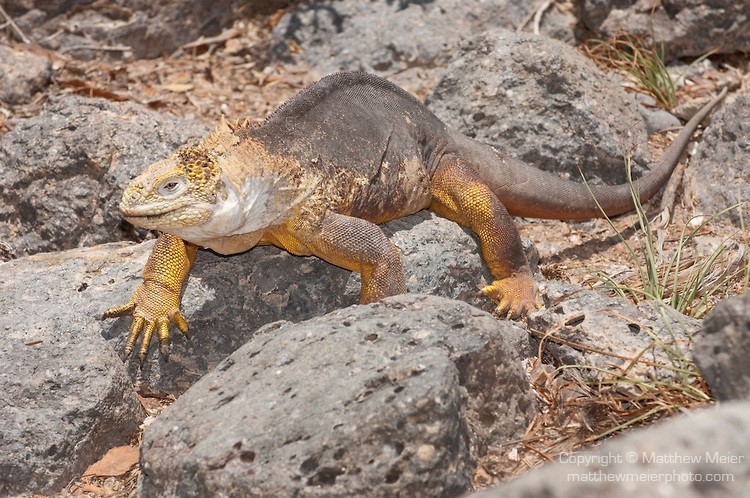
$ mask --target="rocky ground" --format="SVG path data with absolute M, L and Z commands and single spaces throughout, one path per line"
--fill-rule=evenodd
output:
M 0 400 L 0 495 L 281 496 L 592 496 L 627 492 L 741 497 L 750 482 L 747 412 L 750 407 L 750 307 L 747 221 L 750 217 L 750 5 L 726 0 L 680 1 L 644 10 L 640 2 L 558 1 L 547 2 L 438 0 L 421 2 L 171 0 L 167 2 L 7 1 L 0 12 L 0 178 Z M 626 181 L 623 156 L 629 152 L 635 176 L 657 160 L 679 125 L 712 95 L 727 86 L 729 94 L 686 153 L 684 172 L 647 211 L 662 214 L 651 226 L 657 273 L 663 275 L 680 247 L 679 272 L 668 274 L 664 301 L 634 301 L 601 288 L 602 274 L 642 296 L 637 264 L 645 239 L 634 215 L 578 223 L 517 219 L 546 304 L 522 323 L 500 320 L 476 290 L 489 280 L 472 234 L 427 212 L 386 224 L 385 231 L 402 252 L 409 294 L 358 307 L 358 276 L 313 258 L 298 258 L 268 246 L 228 258 L 201 251 L 187 287 L 182 307 L 193 331 L 189 341 L 175 332 L 168 364 L 153 354 L 142 366 L 122 356 L 128 320 L 100 321 L 102 310 L 128 300 L 152 245 L 151 235 L 122 222 L 115 207 L 124 184 L 148 164 L 203 136 L 223 115 L 261 120 L 290 95 L 327 73 L 358 68 L 385 76 L 413 93 L 450 126 L 563 176 L 608 184 Z M 604 39 L 623 30 L 663 41 L 671 72 L 679 76 L 676 108 L 664 110 L 637 84 L 576 48 L 588 38 Z M 710 50 L 709 59 L 687 65 Z

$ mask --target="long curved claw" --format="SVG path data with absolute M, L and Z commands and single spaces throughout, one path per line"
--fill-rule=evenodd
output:
M 169 321 L 167 320 L 159 320 L 157 327 L 157 331 L 159 342 L 159 349 L 160 353 L 165 360 L 165 361 L 169 361 L 169 329 L 168 331 Z
M 184 317 L 179 310 L 178 310 L 170 315 L 169 320 L 176 325 L 179 330 L 185 335 L 187 336 L 189 327 L 187 322 Z

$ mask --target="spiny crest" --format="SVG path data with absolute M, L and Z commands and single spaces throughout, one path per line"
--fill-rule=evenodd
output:
M 177 152 L 179 158 L 179 162 L 190 182 L 199 188 L 203 188 L 210 184 L 215 184 L 219 178 L 221 173 L 215 158 L 203 147 L 184 147 Z
M 248 117 L 243 120 L 237 119 L 234 123 L 230 122 L 226 123 L 229 128 L 234 132 L 244 129 L 250 128 L 254 126 L 253 122 Z M 223 120 L 223 115 L 222 118 Z
M 237 132 L 254 126 L 248 117 L 243 121 L 238 120 L 234 122 L 228 122 L 223 115 L 217 128 L 214 130 L 202 141 L 201 146 L 207 150 L 213 151 L 219 154 L 223 154 L 229 151 L 231 147 L 237 144 L 240 140 Z

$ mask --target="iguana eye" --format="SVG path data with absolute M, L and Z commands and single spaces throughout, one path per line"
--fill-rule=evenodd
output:
M 184 182 L 178 178 L 170 178 L 165 180 L 159 185 L 157 189 L 160 194 L 165 195 L 173 195 L 180 192 L 184 186 Z

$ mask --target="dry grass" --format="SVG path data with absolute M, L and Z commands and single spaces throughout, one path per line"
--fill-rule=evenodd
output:
M 527 360 L 527 372 L 541 410 L 532 421 L 523 439 L 492 450 L 480 462 L 474 476 L 474 487 L 482 488 L 517 476 L 566 454 L 589 448 L 611 435 L 636 426 L 646 425 L 683 410 L 704 406 L 712 402 L 708 389 L 694 364 L 682 356 L 668 364 L 657 365 L 644 359 L 642 354 L 628 359 L 631 367 L 641 362 L 679 375 L 676 380 L 635 379 L 630 368 L 605 370 L 597 368 L 601 379 L 595 383 L 583 381 L 577 369 L 596 369 L 588 365 L 561 366 L 555 367 L 552 360 L 545 352 L 545 344 L 551 341 L 582 349 L 588 348 L 566 342 L 549 331 L 531 330 L 539 342 L 538 356 Z M 671 347 L 655 340 L 650 347 Z M 610 354 L 614 359 L 623 359 L 622 355 Z M 609 353 L 597 350 L 600 355 Z
M 655 43 L 650 37 L 638 36 L 628 33 L 618 33 L 605 40 L 591 39 L 578 46 L 580 51 L 606 72 L 614 71 L 624 76 L 640 92 L 650 94 L 664 109 L 671 110 L 678 104 L 677 91 L 678 83 L 682 81 L 688 69 L 714 54 L 715 50 L 707 53 L 692 61 L 686 70 L 674 79 L 667 69 L 666 58 L 663 45 Z M 726 63 L 725 68 L 732 75 L 713 71 L 710 77 L 728 84 L 731 80 L 738 84 L 742 73 Z M 702 85 L 693 85 L 694 90 Z M 715 85 L 709 85 L 709 89 Z
M 663 46 L 658 46 L 646 38 L 624 33 L 613 36 L 606 40 L 589 40 L 580 47 L 581 51 L 606 71 L 615 70 L 627 77 L 641 89 L 652 95 L 659 103 L 667 109 L 672 109 L 677 103 L 674 83 L 667 70 L 666 66 Z

